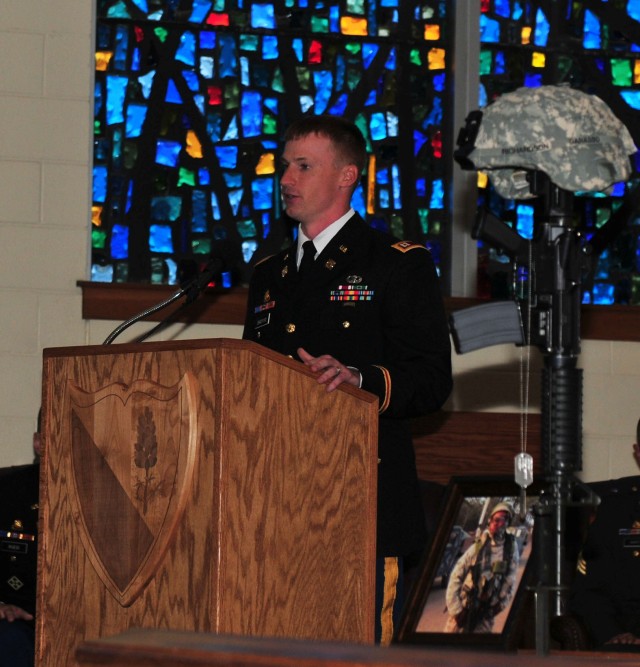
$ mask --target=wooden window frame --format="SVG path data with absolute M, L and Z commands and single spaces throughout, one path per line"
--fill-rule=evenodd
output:
M 160 303 L 178 291 L 177 286 L 122 283 L 103 283 L 78 280 L 77 285 L 82 289 L 82 318 L 87 319 L 123 321 Z M 194 302 L 181 312 L 177 312 L 183 302 L 178 300 L 168 308 L 144 318 L 147 321 L 159 321 L 172 316 L 179 322 L 196 323 L 244 325 L 247 288 L 235 287 L 230 289 L 208 289 Z M 640 307 L 624 305 L 614 305 L 604 306 L 584 305 L 581 310 L 581 339 L 640 342 Z M 485 302 L 475 298 L 445 297 L 445 303 L 448 313 Z

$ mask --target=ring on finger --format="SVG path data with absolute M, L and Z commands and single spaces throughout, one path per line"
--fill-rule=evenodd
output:
M 335 373 L 336 377 L 340 374 L 342 369 L 340 367 L 336 367 L 335 369 Z

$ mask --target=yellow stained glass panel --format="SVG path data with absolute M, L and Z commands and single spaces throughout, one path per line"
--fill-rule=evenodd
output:
M 275 158 L 273 153 L 266 153 L 262 154 L 256 167 L 256 175 L 262 175 L 271 174 L 275 172 Z
M 196 158 L 203 158 L 202 150 L 202 146 L 196 134 L 192 129 L 187 132 L 186 143 L 186 148 L 187 152 L 191 157 Z
M 367 19 L 363 18 L 345 17 L 340 18 L 340 25 L 341 33 L 347 35 L 352 35 L 367 36 L 368 32 L 368 24 Z
M 107 71 L 110 62 L 113 56 L 113 51 L 100 51 L 95 53 L 96 70 L 101 71 Z

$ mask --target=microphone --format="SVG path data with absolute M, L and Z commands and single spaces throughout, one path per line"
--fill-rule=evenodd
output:
M 182 284 L 180 290 L 164 301 L 133 316 L 114 329 L 104 341 L 103 345 L 111 344 L 121 333 L 135 323 L 163 309 L 186 294 L 186 300 L 182 307 L 190 305 L 213 280 L 216 276 L 230 268 L 230 259 L 233 255 L 228 242 L 220 242 L 216 247 L 216 254 L 211 256 L 204 269 L 195 276 Z M 164 319 L 147 333 L 139 337 L 136 342 L 141 342 L 168 323 Z
M 194 278 L 183 288 L 186 294 L 186 298 L 185 305 L 192 303 L 208 285 L 212 282 L 215 277 L 226 270 L 227 266 L 227 262 L 223 257 L 215 256 L 210 259 L 202 271 Z

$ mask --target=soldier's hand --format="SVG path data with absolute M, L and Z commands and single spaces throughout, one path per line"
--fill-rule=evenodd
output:
M 628 632 L 626 633 L 622 633 L 615 636 L 605 643 L 607 644 L 631 644 L 640 645 L 640 638 L 632 633 Z
M 26 620 L 28 621 L 33 620 L 33 615 L 27 612 L 21 608 L 15 605 L 3 603 L 0 603 L 0 618 L 12 622 L 18 619 Z
M 303 348 L 297 348 L 298 355 L 305 365 L 313 371 L 319 373 L 317 380 L 319 384 L 326 384 L 327 391 L 331 392 L 336 389 L 339 385 L 345 382 L 354 386 L 358 387 L 360 383 L 360 374 L 353 369 L 344 365 L 333 357 L 329 355 L 322 355 L 318 357 L 314 357 Z

